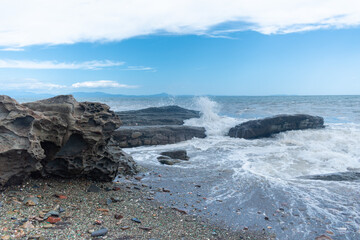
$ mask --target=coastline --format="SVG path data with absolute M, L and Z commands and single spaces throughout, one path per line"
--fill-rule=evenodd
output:
M 165 207 L 153 198 L 153 190 L 146 185 L 141 183 L 140 177 L 126 179 L 122 184 L 112 183 L 95 183 L 89 180 L 81 179 L 70 180 L 66 179 L 30 179 L 20 186 L 11 186 L 1 193 L 0 219 L 1 223 L 1 239 L 136 239 L 252 239 L 256 240 L 269 239 L 264 232 L 234 231 L 209 223 L 205 218 L 200 218 L 169 207 Z M 54 224 L 49 224 L 46 220 L 42 220 L 40 216 L 48 211 L 57 209 L 61 207 L 64 212 L 60 213 L 60 221 Z M 91 231 L 107 227 L 108 233 L 102 237 L 91 237 Z M 37 197 L 39 203 L 34 206 L 26 206 L 22 200 L 32 196 Z M 99 187 L 100 192 L 87 192 L 87 188 L 93 184 Z M 132 218 L 137 218 L 141 223 L 134 222 Z M 109 199 L 114 199 L 110 203 Z

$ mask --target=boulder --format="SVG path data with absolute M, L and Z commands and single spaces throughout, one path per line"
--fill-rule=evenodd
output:
M 126 157 L 119 147 L 113 144 L 109 144 L 113 131 L 119 127 L 121 123 L 119 118 L 106 104 L 87 102 L 78 102 L 70 95 L 63 95 L 52 98 L 35 102 L 20 104 L 10 97 L 0 95 L 0 186 L 4 186 L 19 183 L 31 174 L 39 176 L 49 176 L 54 175 L 67 178 L 86 177 L 98 180 L 110 181 L 116 176 L 120 165 L 123 172 L 135 172 L 134 163 Z M 130 165 L 125 161 L 131 161 Z
M 176 150 L 172 151 L 168 151 L 160 153 L 160 155 L 170 157 L 168 158 L 174 159 L 187 160 L 191 159 L 187 156 L 187 154 L 186 150 Z
M 315 129 L 324 127 L 324 119 L 321 117 L 302 114 L 298 114 L 294 115 L 279 115 L 272 117 L 256 120 L 248 121 L 240 124 L 230 129 L 228 134 L 230 137 L 250 139 L 254 139 L 258 138 L 269 137 L 273 134 L 291 130 Z
M 121 119 L 124 126 L 136 126 L 157 125 L 180 125 L 184 124 L 184 120 L 192 118 L 199 118 L 201 114 L 197 111 L 185 109 L 178 106 L 165 106 L 163 107 L 152 107 L 144 109 L 138 110 L 127 111 L 115 112 Z
M 164 125 L 165 126 L 137 126 L 121 127 L 113 133 L 113 140 L 117 142 L 119 146 L 123 148 L 136 147 L 146 145 L 160 145 L 171 144 L 191 139 L 195 137 L 200 138 L 205 138 L 206 136 L 204 128 L 200 127 L 172 125 L 168 126 Z

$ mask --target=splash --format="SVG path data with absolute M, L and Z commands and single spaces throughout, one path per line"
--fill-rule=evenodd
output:
M 190 119 L 185 121 L 185 125 L 204 127 L 206 131 L 207 136 L 223 136 L 227 134 L 230 128 L 240 123 L 240 120 L 233 118 L 229 117 L 221 116 L 219 114 L 221 107 L 218 103 L 212 100 L 207 97 L 195 97 L 195 103 L 197 107 L 201 113 L 201 117 L 199 118 Z

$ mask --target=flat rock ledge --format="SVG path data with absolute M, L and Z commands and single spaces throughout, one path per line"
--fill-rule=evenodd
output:
M 162 107 L 152 107 L 144 109 L 138 110 L 125 111 L 117 112 L 116 113 L 120 118 L 124 126 L 140 126 L 161 125 L 183 125 L 185 120 L 193 118 L 200 118 L 200 112 L 193 110 L 185 109 L 178 106 L 164 106 Z
M 160 145 L 171 144 L 183 141 L 189 140 L 195 137 L 198 138 L 206 138 L 205 128 L 201 127 L 186 126 L 180 125 L 162 125 L 160 126 L 123 126 L 116 130 L 113 134 L 113 139 L 118 143 L 121 148 L 126 148 L 142 146 L 147 145 Z
M 293 130 L 316 129 L 320 128 L 324 128 L 324 120 L 322 117 L 303 114 L 298 114 L 294 115 L 279 115 L 272 117 L 256 120 L 248 121 L 240 124 L 234 127 L 229 130 L 228 136 L 236 138 L 253 139 L 260 138 L 269 137 L 274 134 L 286 131 Z
M 110 144 L 113 131 L 122 124 L 119 118 L 106 104 L 87 102 L 78 102 L 70 95 L 64 95 L 35 102 L 20 104 L 10 97 L 2 95 L 0 99 L 0 188 L 13 184 L 19 184 L 30 175 L 43 176 L 50 176 L 54 175 L 67 178 L 85 177 L 100 181 L 110 181 L 119 173 L 136 173 L 134 161 L 128 156 L 115 144 Z

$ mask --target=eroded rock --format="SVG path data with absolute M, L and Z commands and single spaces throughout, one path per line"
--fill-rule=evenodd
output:
M 230 137 L 250 139 L 254 139 L 258 138 L 269 137 L 273 134 L 291 130 L 315 129 L 324 127 L 324 119 L 321 117 L 302 114 L 298 114 L 294 115 L 279 115 L 272 117 L 256 120 L 248 121 L 240 124 L 230 129 L 228 134 Z
M 108 181 L 113 179 L 116 175 L 120 165 L 123 172 L 134 172 L 134 161 L 132 166 L 128 166 L 129 158 L 124 163 L 124 154 L 119 147 L 109 143 L 113 131 L 119 127 L 121 123 L 119 117 L 112 112 L 106 104 L 87 102 L 78 102 L 70 95 L 63 95 L 52 98 L 29 103 L 20 104 L 10 97 L 0 95 L 0 186 L 19 183 L 31 174 L 43 176 L 55 175 L 68 178 L 83 177 Z

